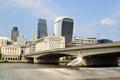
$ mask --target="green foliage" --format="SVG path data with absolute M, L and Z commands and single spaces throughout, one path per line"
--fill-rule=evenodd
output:
M 0 53 L 0 60 L 2 57 L 2 53 Z

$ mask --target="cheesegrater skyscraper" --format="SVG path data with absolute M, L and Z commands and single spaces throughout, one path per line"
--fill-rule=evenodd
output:
M 37 34 L 37 39 L 47 36 L 48 36 L 47 28 L 47 24 L 45 19 L 40 19 L 42 18 L 38 19 L 38 23 Z

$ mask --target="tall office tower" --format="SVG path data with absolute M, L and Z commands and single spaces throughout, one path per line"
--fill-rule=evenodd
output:
M 73 34 L 73 27 L 74 23 L 73 19 L 72 19 L 68 17 L 62 17 L 64 16 L 60 17 L 59 17 L 55 19 L 54 30 L 55 37 L 56 36 L 64 36 L 65 38 L 65 43 L 67 44 L 71 43 Z
M 19 36 L 19 34 L 18 27 L 13 27 L 13 29 L 11 31 L 11 40 L 15 42 L 17 42 L 17 36 Z
M 17 44 L 21 45 L 25 45 L 25 43 L 26 41 L 24 36 L 17 36 Z
M 37 39 L 47 36 L 48 36 L 47 28 L 47 24 L 45 19 L 38 19 L 38 24 L 37 35 Z
M 35 31 L 33 31 L 32 34 L 32 40 L 33 42 L 37 40 L 37 35 Z

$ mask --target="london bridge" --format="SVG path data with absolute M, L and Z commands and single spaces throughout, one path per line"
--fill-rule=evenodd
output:
M 58 61 L 60 57 L 69 56 L 78 56 L 83 57 L 84 62 L 85 60 L 86 66 L 104 66 L 102 65 L 107 66 L 118 66 L 118 59 L 120 56 L 120 42 L 113 42 L 113 43 L 97 44 L 93 45 L 89 45 L 78 47 L 74 47 L 59 49 L 49 50 L 43 51 L 39 51 L 37 52 L 24 55 L 23 56 L 29 62 L 37 63 L 44 62 L 46 63 L 47 61 L 52 62 L 53 62 L 53 63 Z

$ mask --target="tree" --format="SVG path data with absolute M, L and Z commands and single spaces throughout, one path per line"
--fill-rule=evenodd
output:
M 2 53 L 0 53 L 0 60 L 2 57 Z

